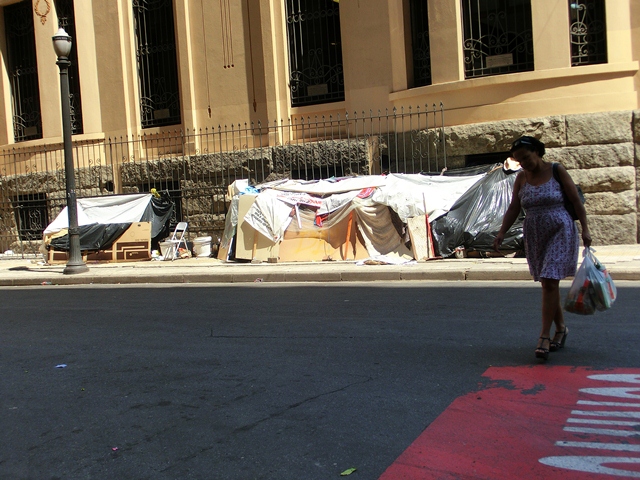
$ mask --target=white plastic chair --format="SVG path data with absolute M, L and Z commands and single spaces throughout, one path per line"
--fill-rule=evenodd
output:
M 183 244 L 185 249 L 189 249 L 186 242 L 185 235 L 188 226 L 187 222 L 179 222 L 176 226 L 173 233 L 171 237 L 168 241 L 171 245 L 168 250 L 167 254 L 165 254 L 165 260 L 171 259 L 172 261 L 177 258 L 179 258 L 179 249 L 181 244 Z

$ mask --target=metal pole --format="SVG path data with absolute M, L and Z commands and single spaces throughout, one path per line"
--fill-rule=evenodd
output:
M 57 64 L 60 71 L 60 80 L 62 115 L 66 189 L 68 217 L 69 260 L 62 274 L 77 274 L 87 272 L 89 269 L 83 261 L 80 248 L 79 230 L 77 216 L 77 204 L 74 169 L 72 146 L 71 131 L 70 99 L 69 88 L 68 70 L 70 63 L 67 57 L 58 57 Z

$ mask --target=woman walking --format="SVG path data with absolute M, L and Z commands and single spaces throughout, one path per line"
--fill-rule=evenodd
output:
M 512 199 L 503 219 L 502 226 L 493 243 L 494 248 L 498 251 L 506 233 L 517 218 L 522 208 L 526 211 L 523 229 L 526 256 L 530 272 L 535 281 L 540 281 L 542 288 L 542 326 L 535 352 L 537 358 L 547 359 L 550 351 L 554 351 L 564 346 L 569 330 L 565 325 L 560 298 L 559 281 L 566 277 L 575 275 L 578 259 L 579 241 L 577 227 L 563 204 L 563 188 L 567 197 L 574 207 L 582 228 L 582 239 L 585 247 L 590 247 L 591 241 L 585 209 L 579 197 L 576 186 L 564 167 L 558 163 L 556 168 L 560 183 L 554 178 L 552 164 L 543 160 L 545 149 L 544 144 L 533 137 L 523 136 L 516 140 L 511 146 L 511 156 L 519 162 L 522 168 L 515 181 Z M 555 332 L 551 338 L 551 325 L 555 323 Z

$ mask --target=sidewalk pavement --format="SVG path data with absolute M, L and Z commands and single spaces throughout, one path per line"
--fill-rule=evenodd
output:
M 172 261 L 154 261 L 111 263 L 88 263 L 89 272 L 72 275 L 63 274 L 64 264 L 46 265 L 41 258 L 25 258 L 0 256 L 0 286 L 116 284 L 208 283 L 287 282 L 297 283 L 308 282 L 345 282 L 440 281 L 488 280 L 494 281 L 527 280 L 531 279 L 525 258 L 474 258 L 433 260 L 401 265 L 356 265 L 354 261 L 270 263 L 237 263 L 225 262 L 212 258 L 191 258 Z M 629 280 L 640 281 L 640 245 L 594 246 L 595 255 L 609 270 L 614 280 Z

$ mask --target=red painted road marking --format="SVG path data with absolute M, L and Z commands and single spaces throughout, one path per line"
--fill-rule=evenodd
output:
M 536 366 L 489 368 L 483 376 L 486 381 L 478 392 L 468 394 L 455 400 L 381 476 L 379 480 L 466 479 L 536 479 L 591 480 L 613 478 L 640 478 L 640 369 L 617 369 L 598 371 L 586 368 Z

